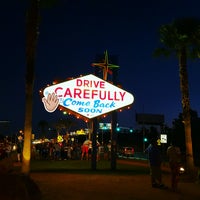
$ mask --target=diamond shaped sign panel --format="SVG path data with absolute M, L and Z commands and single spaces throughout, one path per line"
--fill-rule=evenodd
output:
M 110 112 L 127 106 L 133 103 L 134 99 L 132 94 L 104 80 L 91 74 L 84 76 L 64 82 L 47 87 L 44 89 L 43 94 L 44 96 L 42 100 L 45 108 L 48 112 L 54 112 L 59 105 L 64 107 L 85 117 L 90 119 Z

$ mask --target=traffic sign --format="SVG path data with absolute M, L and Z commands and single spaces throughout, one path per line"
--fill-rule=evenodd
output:
M 166 134 L 162 134 L 161 133 L 160 138 L 161 143 L 167 143 L 167 135 Z

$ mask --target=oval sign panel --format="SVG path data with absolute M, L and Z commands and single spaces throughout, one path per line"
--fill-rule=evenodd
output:
M 134 98 L 132 94 L 102 79 L 91 74 L 84 76 L 64 82 L 50 86 L 45 88 L 43 92 L 44 97 L 42 99 L 45 109 L 49 112 L 54 112 L 59 105 L 64 107 L 85 117 L 90 119 L 104 114 L 127 106 L 134 102 Z

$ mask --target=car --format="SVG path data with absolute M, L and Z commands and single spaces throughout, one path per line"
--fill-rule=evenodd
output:
M 123 147 L 121 152 L 122 156 L 130 157 L 128 156 L 134 156 L 134 148 L 132 147 Z

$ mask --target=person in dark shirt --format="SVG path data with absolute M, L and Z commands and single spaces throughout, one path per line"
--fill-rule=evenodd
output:
M 23 145 L 22 141 L 19 141 L 17 145 L 17 160 L 18 162 L 22 162 L 22 157 Z
M 152 138 L 154 139 L 151 139 L 151 143 L 149 145 L 145 150 L 145 154 L 146 152 L 148 155 L 150 170 L 151 181 L 152 187 L 159 187 L 161 188 L 166 187 L 162 182 L 162 175 L 161 164 L 162 162 L 160 149 L 158 147 L 156 138 Z

